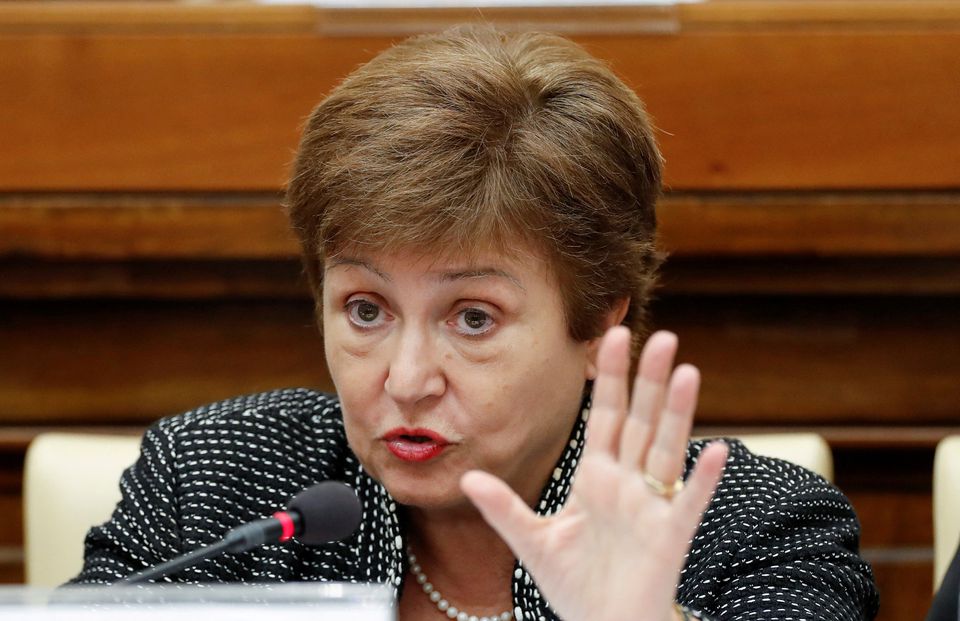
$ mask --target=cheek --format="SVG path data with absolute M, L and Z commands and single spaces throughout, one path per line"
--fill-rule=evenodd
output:
M 382 373 L 375 358 L 369 352 L 354 346 L 334 329 L 325 333 L 324 346 L 327 366 L 337 394 L 341 402 L 347 424 L 355 426 L 369 424 L 365 419 L 367 414 L 376 410 L 372 405 L 379 393 L 378 386 L 382 389 Z
M 473 372 L 460 375 L 467 379 L 458 382 L 458 398 L 475 406 L 463 409 L 471 414 L 465 422 L 475 432 L 505 437 L 511 442 L 533 434 L 551 433 L 561 428 L 566 433 L 566 422 L 570 415 L 579 411 L 585 380 L 585 359 L 578 348 L 546 350 L 518 345 L 512 355 L 503 356 L 497 364 L 485 366 L 482 373 L 474 367 Z
M 524 369 L 517 371 L 514 376 L 523 380 L 511 382 L 504 387 L 513 397 L 513 407 L 519 412 L 528 412 L 531 418 L 530 425 L 539 430 L 551 430 L 569 414 L 578 411 L 582 399 L 583 387 L 586 381 L 586 358 L 582 349 L 574 344 L 567 346 L 550 348 L 540 347 L 531 349 Z
M 330 373 L 335 382 L 338 378 L 355 373 L 358 368 L 370 367 L 375 363 L 376 343 L 377 339 L 371 335 L 359 334 L 348 324 L 342 313 L 334 313 L 325 307 L 323 319 L 323 339 L 325 356 Z
M 355 362 L 350 358 L 357 359 L 366 358 L 373 352 L 377 339 L 373 336 L 356 333 L 348 323 L 343 314 L 331 315 L 325 309 L 323 323 L 323 336 L 325 355 L 332 374 L 334 365 L 342 362 L 351 363 Z
M 586 379 L 588 355 L 585 344 L 576 343 L 562 337 L 552 339 L 535 337 L 526 342 L 517 342 L 513 353 L 510 357 L 513 368 L 506 372 L 511 384 L 520 384 L 519 389 L 527 388 L 533 393 L 562 394 L 572 392 L 579 393 Z M 518 378 L 523 378 L 523 382 L 514 382 Z
M 362 461 L 366 461 L 368 453 L 375 441 L 376 434 L 381 431 L 382 423 L 378 413 L 383 410 L 376 401 L 376 391 L 372 390 L 369 384 L 355 379 L 358 374 L 347 372 L 334 382 L 340 402 L 348 444 Z
M 365 458 L 369 450 L 369 446 L 371 442 L 370 422 L 362 419 L 358 419 L 353 412 L 358 411 L 351 408 L 345 403 L 341 401 L 344 423 L 344 428 L 347 439 L 347 443 L 353 451 L 362 461 L 367 462 Z

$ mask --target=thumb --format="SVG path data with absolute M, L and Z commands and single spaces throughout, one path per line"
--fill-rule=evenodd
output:
M 477 508 L 490 526 L 495 530 L 519 559 L 529 566 L 537 555 L 536 541 L 543 522 L 505 482 L 490 474 L 474 469 L 464 474 L 460 482 L 461 489 Z

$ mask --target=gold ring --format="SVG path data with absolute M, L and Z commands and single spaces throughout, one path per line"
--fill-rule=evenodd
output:
M 671 498 L 682 490 L 684 486 L 681 477 L 674 481 L 672 485 L 666 484 L 644 471 L 642 475 L 644 481 L 653 492 L 658 495 L 667 499 Z

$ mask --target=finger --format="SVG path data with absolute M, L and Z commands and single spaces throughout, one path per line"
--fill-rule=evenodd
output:
M 676 335 L 666 331 L 658 331 L 649 338 L 643 348 L 630 404 L 629 414 L 624 424 L 620 448 L 620 461 L 623 466 L 629 468 L 639 468 L 646 460 L 646 455 L 657 427 L 666 389 L 678 343 Z
M 477 508 L 487 522 L 509 546 L 518 559 L 529 565 L 536 563 L 538 558 L 537 536 L 543 522 L 504 481 L 488 473 L 474 470 L 466 472 L 461 478 L 460 483 L 461 489 Z
M 697 460 L 697 464 L 687 480 L 684 489 L 677 497 L 676 501 L 677 509 L 687 522 L 691 538 L 702 519 L 703 514 L 709 505 L 719 481 L 722 476 L 728 453 L 728 446 L 722 440 L 711 443 L 702 450 Z
M 597 357 L 597 377 L 594 382 L 590 412 L 587 429 L 587 439 L 585 453 L 604 453 L 616 456 L 621 428 L 627 405 L 627 378 L 629 370 L 630 331 L 622 326 L 616 326 L 607 331 L 601 342 Z
M 645 471 L 651 476 L 668 486 L 683 474 L 685 450 L 692 425 L 693 415 L 696 407 L 700 381 L 699 371 L 693 365 L 681 365 L 674 371 L 669 384 L 665 406 L 660 415 L 660 420 L 644 466 Z

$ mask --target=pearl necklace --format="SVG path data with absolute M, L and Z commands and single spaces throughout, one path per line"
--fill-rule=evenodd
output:
M 416 557 L 408 546 L 407 551 L 410 569 L 416 580 L 424 592 L 437 607 L 439 611 L 449 618 L 458 621 L 513 621 L 513 612 L 508 610 L 498 615 L 480 617 L 476 615 L 471 615 L 452 606 L 430 582 L 417 561 Z

